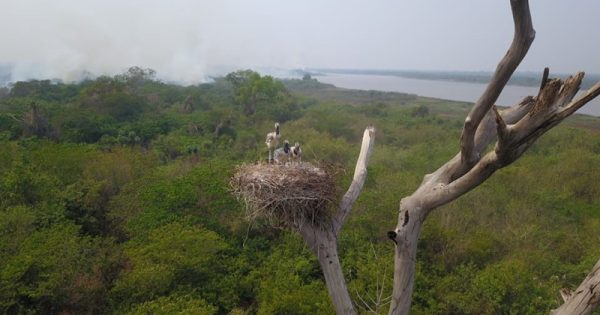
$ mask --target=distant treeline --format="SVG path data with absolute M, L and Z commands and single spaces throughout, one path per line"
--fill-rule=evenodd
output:
M 374 75 L 397 76 L 407 78 L 427 80 L 436 80 L 475 83 L 486 83 L 490 81 L 493 73 L 488 71 L 427 71 L 405 70 L 377 70 L 339 69 L 311 69 L 310 72 L 325 74 L 329 73 L 344 74 Z M 508 85 L 529 86 L 536 86 L 540 84 L 542 75 L 542 71 L 538 72 L 516 72 L 509 81 Z M 587 89 L 600 80 L 600 74 L 586 74 L 582 84 L 582 89 Z M 551 77 L 559 77 L 563 79 L 574 74 L 557 73 L 550 73 Z

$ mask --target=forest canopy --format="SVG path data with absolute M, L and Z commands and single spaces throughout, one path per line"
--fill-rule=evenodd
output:
M 182 86 L 158 81 L 153 70 L 134 67 L 124 73 L 71 83 L 49 80 L 35 80 L 13 83 L 0 97 L 0 313 L 17 314 L 46 313 L 141 314 L 158 313 L 211 314 L 331 314 L 333 310 L 318 263 L 296 234 L 268 226 L 265 221 L 246 222 L 243 207 L 230 195 L 229 180 L 237 165 L 267 159 L 264 137 L 280 121 L 283 138 L 302 143 L 306 160 L 340 169 L 335 178 L 337 188 L 348 186 L 364 126 L 377 125 L 378 136 L 365 187 L 340 237 L 340 257 L 352 296 L 361 312 L 385 312 L 391 290 L 393 243 L 385 236 L 397 214 L 398 197 L 417 188 L 423 176 L 454 155 L 468 104 L 395 93 L 338 89 L 307 76 L 302 79 L 280 80 L 249 70 L 237 71 L 205 84 Z M 577 115 L 544 136 L 517 163 L 500 171 L 482 186 L 432 214 L 425 225 L 419 246 L 413 314 L 545 314 L 562 303 L 558 293 L 561 288 L 576 287 L 600 255 L 600 184 L 597 179 L 600 162 L 600 118 Z

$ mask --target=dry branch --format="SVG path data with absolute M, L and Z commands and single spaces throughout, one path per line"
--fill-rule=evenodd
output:
M 353 179 L 348 190 L 344 195 L 340 203 L 339 209 L 333 220 L 334 234 L 338 235 L 352 207 L 359 195 L 363 187 L 367 174 L 367 166 L 373 149 L 375 133 L 375 129 L 373 126 L 369 126 L 364 130 L 359 156 L 355 168 Z
M 589 315 L 600 306 L 600 259 L 591 271 L 576 290 L 567 294 L 566 291 L 561 290 L 561 294 L 565 302 L 565 303 L 555 310 L 550 313 L 553 315 L 570 315 L 574 314 L 585 315 Z
M 524 0 L 511 0 L 511 6 L 514 24 L 514 35 L 513 40 L 506 54 L 499 63 L 485 91 L 477 101 L 466 118 L 461 137 L 461 167 L 457 169 L 453 175 L 454 178 L 458 177 L 465 173 L 472 165 L 478 161 L 480 157 L 474 149 L 475 145 L 475 134 L 479 125 L 486 114 L 495 103 L 506 84 L 520 63 L 527 53 L 535 37 L 535 31 L 532 24 L 528 1 Z

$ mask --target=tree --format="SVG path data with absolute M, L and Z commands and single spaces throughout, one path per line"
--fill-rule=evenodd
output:
M 135 94 L 139 93 L 142 86 L 146 83 L 151 82 L 155 79 L 156 75 L 156 71 L 152 69 L 148 68 L 144 69 L 137 66 L 133 66 L 128 69 L 125 73 L 114 76 L 115 80 L 123 83 Z
M 545 69 L 540 88 L 536 97 L 528 96 L 513 107 L 500 111 L 493 105 L 510 78 L 526 54 L 535 37 L 529 7 L 528 0 L 510 0 L 515 28 L 513 41 L 508 51 L 501 61 L 483 94 L 473 106 L 465 121 L 460 142 L 460 152 L 433 173 L 425 175 L 421 184 L 414 193 L 401 199 L 397 227 L 387 235 L 395 244 L 394 282 L 389 314 L 409 314 L 414 283 L 417 245 L 423 223 L 433 210 L 454 200 L 478 186 L 486 180 L 497 170 L 509 165 L 520 157 L 540 136 L 600 94 L 600 81 L 574 100 L 584 75 L 581 71 L 565 80 L 548 78 L 549 70 Z M 341 269 L 337 253 L 337 238 L 342 226 L 362 188 L 366 175 L 366 167 L 373 143 L 374 128 L 366 128 L 352 184 L 342 200 L 337 214 L 333 217 L 330 228 L 320 229 L 306 225 L 299 228 L 299 232 L 320 263 L 331 298 L 338 314 L 355 314 L 356 310 L 350 298 Z M 600 305 L 600 289 L 599 262 L 582 284 L 572 295 L 564 294 L 565 304 L 556 310 L 554 314 L 589 314 Z M 487 151 L 488 145 L 496 138 L 495 147 Z
M 255 114 L 258 106 L 261 104 L 272 104 L 283 101 L 289 94 L 284 85 L 270 76 L 260 76 L 260 74 L 250 70 L 232 72 L 226 76 L 226 80 L 230 82 L 234 87 L 237 102 L 244 106 L 244 113 L 249 116 Z
M 23 126 L 23 133 L 25 136 L 50 137 L 51 135 L 51 129 L 49 125 L 48 120 L 42 112 L 39 107 L 34 101 L 29 106 L 29 110 L 23 113 L 22 117 L 18 118 L 11 114 L 6 115 L 11 118 L 15 121 L 19 123 Z

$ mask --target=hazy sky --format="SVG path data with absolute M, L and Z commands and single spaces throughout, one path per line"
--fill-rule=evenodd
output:
M 0 63 L 14 64 L 13 79 L 36 77 L 74 79 L 83 69 L 97 74 L 121 72 L 132 65 L 154 68 L 162 78 L 187 82 L 195 82 L 231 69 L 268 67 L 291 68 L 317 67 L 434 70 L 493 70 L 509 44 L 513 30 L 509 0 L 273 0 L 163 0 L 53 0 L 0 0 Z M 573 72 L 579 70 L 600 73 L 600 38 L 596 32 L 600 27 L 600 0 L 530 0 L 537 37 L 519 71 L 541 71 L 545 65 L 557 72 Z

